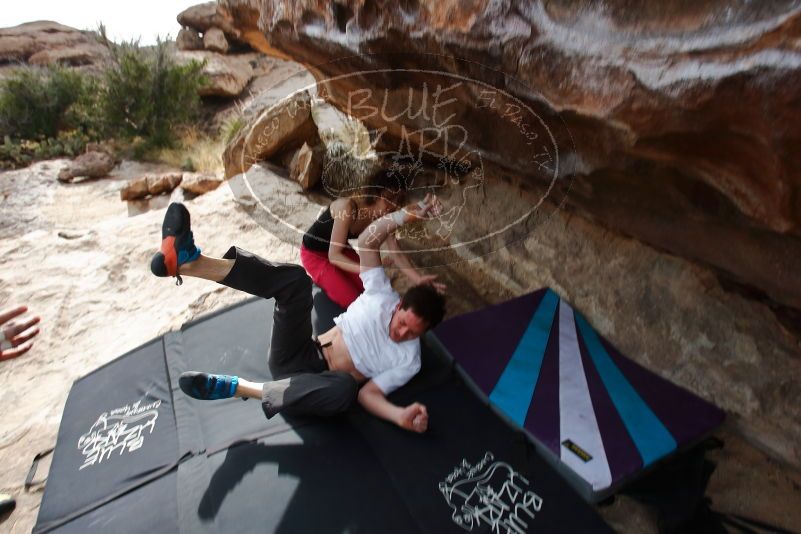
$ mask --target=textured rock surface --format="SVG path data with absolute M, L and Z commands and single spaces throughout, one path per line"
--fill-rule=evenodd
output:
M 307 143 L 313 146 L 319 143 L 317 128 L 311 113 L 311 97 L 308 92 L 302 91 L 265 109 L 253 119 L 243 126 L 226 147 L 223 156 L 226 179 L 246 171 L 255 163 L 294 150 Z
M 206 63 L 202 71 L 210 82 L 199 91 L 200 96 L 211 96 L 236 97 L 241 93 L 253 76 L 253 70 L 247 53 L 242 58 L 237 55 L 223 55 L 208 51 L 176 51 L 176 62 L 183 63 L 188 63 L 193 60 Z
M 180 186 L 185 191 L 197 195 L 205 194 L 218 188 L 224 181 L 221 177 L 219 177 L 207 174 L 191 173 L 184 173 Z
M 120 190 L 120 196 L 121 200 L 128 201 L 142 199 L 150 195 L 158 195 L 171 192 L 182 183 L 183 177 L 183 173 L 177 172 L 167 172 L 169 173 L 150 174 L 131 180 L 124 186 Z
M 224 54 L 228 52 L 229 48 L 229 44 L 222 30 L 216 28 L 211 28 L 204 33 L 203 38 L 203 47 L 207 50 Z
M 479 80 L 510 94 L 503 106 L 494 110 L 480 90 L 464 88 L 455 91 L 457 117 L 480 156 L 534 182 L 543 180 L 538 163 L 515 127 L 516 112 L 507 106 L 515 97 L 545 123 L 554 135 L 553 145 L 560 149 L 558 174 L 576 173 L 566 200 L 601 222 L 665 250 L 714 266 L 722 276 L 758 289 L 777 303 L 801 309 L 801 282 L 796 266 L 801 255 L 801 109 L 797 104 L 801 91 L 801 12 L 797 0 L 767 3 L 714 1 L 699 3 L 636 4 L 621 0 L 600 4 L 573 0 L 509 2 L 417 1 L 381 4 L 372 0 L 355 0 L 332 3 L 317 1 L 227 0 L 223 3 L 247 42 L 266 53 L 277 50 L 307 64 L 318 79 L 385 68 L 396 70 L 379 77 L 343 77 L 328 83 L 322 95 L 343 109 L 355 90 L 371 89 L 367 104 L 378 109 L 387 95 L 390 109 L 405 109 L 411 87 L 415 103 L 423 99 L 419 89 L 426 80 L 433 89 L 442 78 L 428 73 L 397 72 L 401 69 L 427 69 Z M 374 129 L 386 128 L 385 140 L 399 137 L 401 127 L 420 128 L 419 118 L 407 115 L 354 113 Z M 435 153 L 445 147 L 436 143 L 426 147 Z
M 323 152 L 321 147 L 312 148 L 308 144 L 304 143 L 302 147 L 295 153 L 289 165 L 290 179 L 298 183 L 303 190 L 308 190 L 316 186 L 319 181 L 322 170 Z
M 183 174 L 179 172 L 174 172 L 155 175 L 150 175 L 146 177 L 147 183 L 148 193 L 152 195 L 157 195 L 170 192 L 178 186 L 182 182 Z
M 79 177 L 92 178 L 101 178 L 108 175 L 115 165 L 115 161 L 112 155 L 103 151 L 89 151 L 77 157 L 61 170 L 58 175 L 58 180 L 64 182 L 69 182 Z
M 189 51 L 198 50 L 202 50 L 204 46 L 203 38 L 193 29 L 184 27 L 180 30 L 176 38 L 176 46 L 178 50 L 184 50 Z
M 145 198 L 148 194 L 148 180 L 146 176 L 143 176 L 129 181 L 129 182 L 120 189 L 120 199 L 124 201 L 128 201 Z
M 0 65 L 6 63 L 28 63 L 40 65 L 59 62 L 74 66 L 95 65 L 102 64 L 108 57 L 108 50 L 97 41 L 93 33 L 82 31 L 50 21 L 36 21 L 9 28 L 0 28 Z
M 232 20 L 226 11 L 219 9 L 217 2 L 212 1 L 190 7 L 178 14 L 177 19 L 178 23 L 185 27 L 189 27 L 194 29 L 201 33 L 205 33 L 211 28 L 216 28 L 220 29 L 229 37 L 235 39 L 240 38 L 240 31 L 232 24 Z

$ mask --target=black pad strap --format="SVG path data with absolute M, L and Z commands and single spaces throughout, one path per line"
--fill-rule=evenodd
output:
M 31 486 L 40 484 L 46 481 L 48 477 L 35 481 L 34 479 L 38 466 L 40 460 L 54 451 L 54 447 L 43 451 L 36 454 L 33 460 L 25 481 L 24 487 L 27 492 Z

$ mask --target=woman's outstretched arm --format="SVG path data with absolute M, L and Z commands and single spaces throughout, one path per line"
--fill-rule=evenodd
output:
M 338 199 L 331 204 L 331 214 L 334 219 L 333 227 L 329 245 L 328 258 L 331 263 L 337 267 L 345 271 L 357 274 L 360 272 L 360 268 L 359 263 L 347 257 L 344 252 L 348 247 L 348 238 L 349 232 L 353 219 L 353 207 L 350 199 Z

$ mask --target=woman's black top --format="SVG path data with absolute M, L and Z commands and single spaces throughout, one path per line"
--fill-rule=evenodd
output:
M 328 252 L 334 223 L 334 219 L 329 206 L 316 220 L 303 236 L 303 245 L 306 249 L 315 251 Z M 352 239 L 358 237 L 358 234 L 353 235 L 350 231 L 347 238 Z

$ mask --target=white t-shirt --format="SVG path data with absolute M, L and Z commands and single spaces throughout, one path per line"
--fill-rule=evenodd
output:
M 389 324 L 396 306 L 401 299 L 393 289 L 382 267 L 376 267 L 360 273 L 365 291 L 348 307 L 347 311 L 335 318 L 334 322 L 342 329 L 344 340 L 356 369 L 366 377 L 371 378 L 384 394 L 388 394 L 406 383 L 420 370 L 421 352 L 419 338 L 397 343 L 389 337 Z

